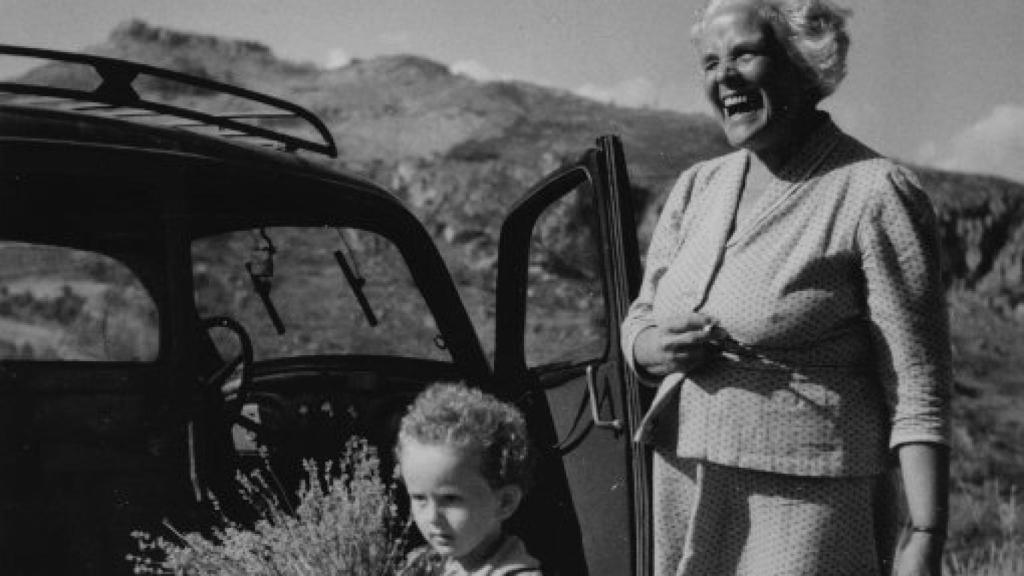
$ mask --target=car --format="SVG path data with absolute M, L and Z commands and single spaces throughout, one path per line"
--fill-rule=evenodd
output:
M 331 458 L 351 435 L 368 438 L 387 462 L 399 420 L 413 396 L 435 381 L 462 381 L 520 405 L 540 453 L 537 481 L 511 526 L 546 566 L 563 575 L 640 576 L 650 574 L 649 453 L 629 439 L 649 395 L 622 362 L 618 327 L 641 279 L 633 210 L 623 147 L 615 136 L 600 136 L 592 147 L 524 192 L 502 225 L 498 250 L 493 351 L 486 350 L 434 238 L 394 194 L 368 179 L 338 169 L 330 160 L 339 154 L 331 133 L 314 114 L 292 102 L 217 82 L 118 58 L 0 45 L 0 54 L 79 68 L 96 78 L 95 87 L 0 82 L 0 570 L 0 574 L 129 574 L 132 530 L 160 531 L 160 521 L 200 524 L 213 499 L 229 507 L 235 472 L 268 458 L 290 486 L 300 458 Z M 216 112 L 159 97 L 160 87 L 174 84 L 232 105 Z

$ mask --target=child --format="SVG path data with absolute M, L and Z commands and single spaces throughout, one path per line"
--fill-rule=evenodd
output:
M 520 539 L 503 531 L 502 523 L 516 511 L 528 486 L 532 463 L 532 456 L 523 416 L 515 407 L 474 389 L 455 384 L 435 384 L 419 395 L 402 420 L 395 452 L 403 482 L 409 494 L 411 513 L 427 544 L 411 553 L 409 565 L 401 574 L 411 576 L 542 576 L 539 562 L 527 553 Z

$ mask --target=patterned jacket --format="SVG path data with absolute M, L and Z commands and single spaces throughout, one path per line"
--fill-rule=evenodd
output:
M 638 436 L 653 437 L 659 445 L 684 457 L 764 471 L 811 476 L 871 475 L 885 469 L 889 448 L 908 442 L 948 443 L 950 390 L 952 379 L 948 322 L 940 271 L 939 245 L 933 209 L 912 174 L 848 136 L 827 119 L 765 188 L 745 225 L 730 233 L 750 152 L 742 150 L 693 166 L 682 174 L 671 191 L 651 241 L 641 290 L 624 323 L 622 344 L 630 365 L 637 333 L 683 310 L 698 311 L 716 318 L 734 340 L 722 355 L 687 374 L 670 374 L 661 382 L 656 401 Z

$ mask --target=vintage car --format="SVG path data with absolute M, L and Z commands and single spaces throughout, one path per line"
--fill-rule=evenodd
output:
M 639 263 L 627 174 L 620 142 L 608 136 L 526 192 L 502 225 L 498 254 L 493 353 L 487 353 L 435 242 L 410 210 L 380 185 L 329 166 L 337 151 L 326 125 L 302 107 L 273 97 L 156 67 L 90 55 L 0 45 L 0 54 L 79 68 L 96 78 L 91 88 L 6 81 L 0 90 L 0 574 L 129 574 L 125 554 L 134 550 L 133 530 L 159 531 L 162 518 L 186 526 L 200 520 L 212 494 L 229 503 L 235 472 L 268 454 L 275 465 L 287 467 L 303 457 L 331 458 L 350 435 L 366 437 L 387 457 L 403 410 L 418 391 L 435 381 L 463 381 L 515 402 L 524 409 L 541 456 L 536 485 L 512 523 L 533 553 L 560 575 L 649 575 L 648 455 L 629 438 L 647 396 L 624 366 L 617 343 L 620 320 L 639 283 Z M 246 103 L 220 114 L 149 96 L 172 82 L 202 95 Z M 574 232 L 570 255 L 586 272 L 565 276 L 550 271 L 554 238 Z M 588 221 L 571 229 L 560 224 L 569 212 Z

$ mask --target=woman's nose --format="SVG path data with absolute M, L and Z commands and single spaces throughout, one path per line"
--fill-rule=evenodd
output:
M 715 70 L 715 78 L 716 82 L 723 83 L 733 78 L 737 75 L 737 71 L 734 60 L 722 60 L 717 66 Z

